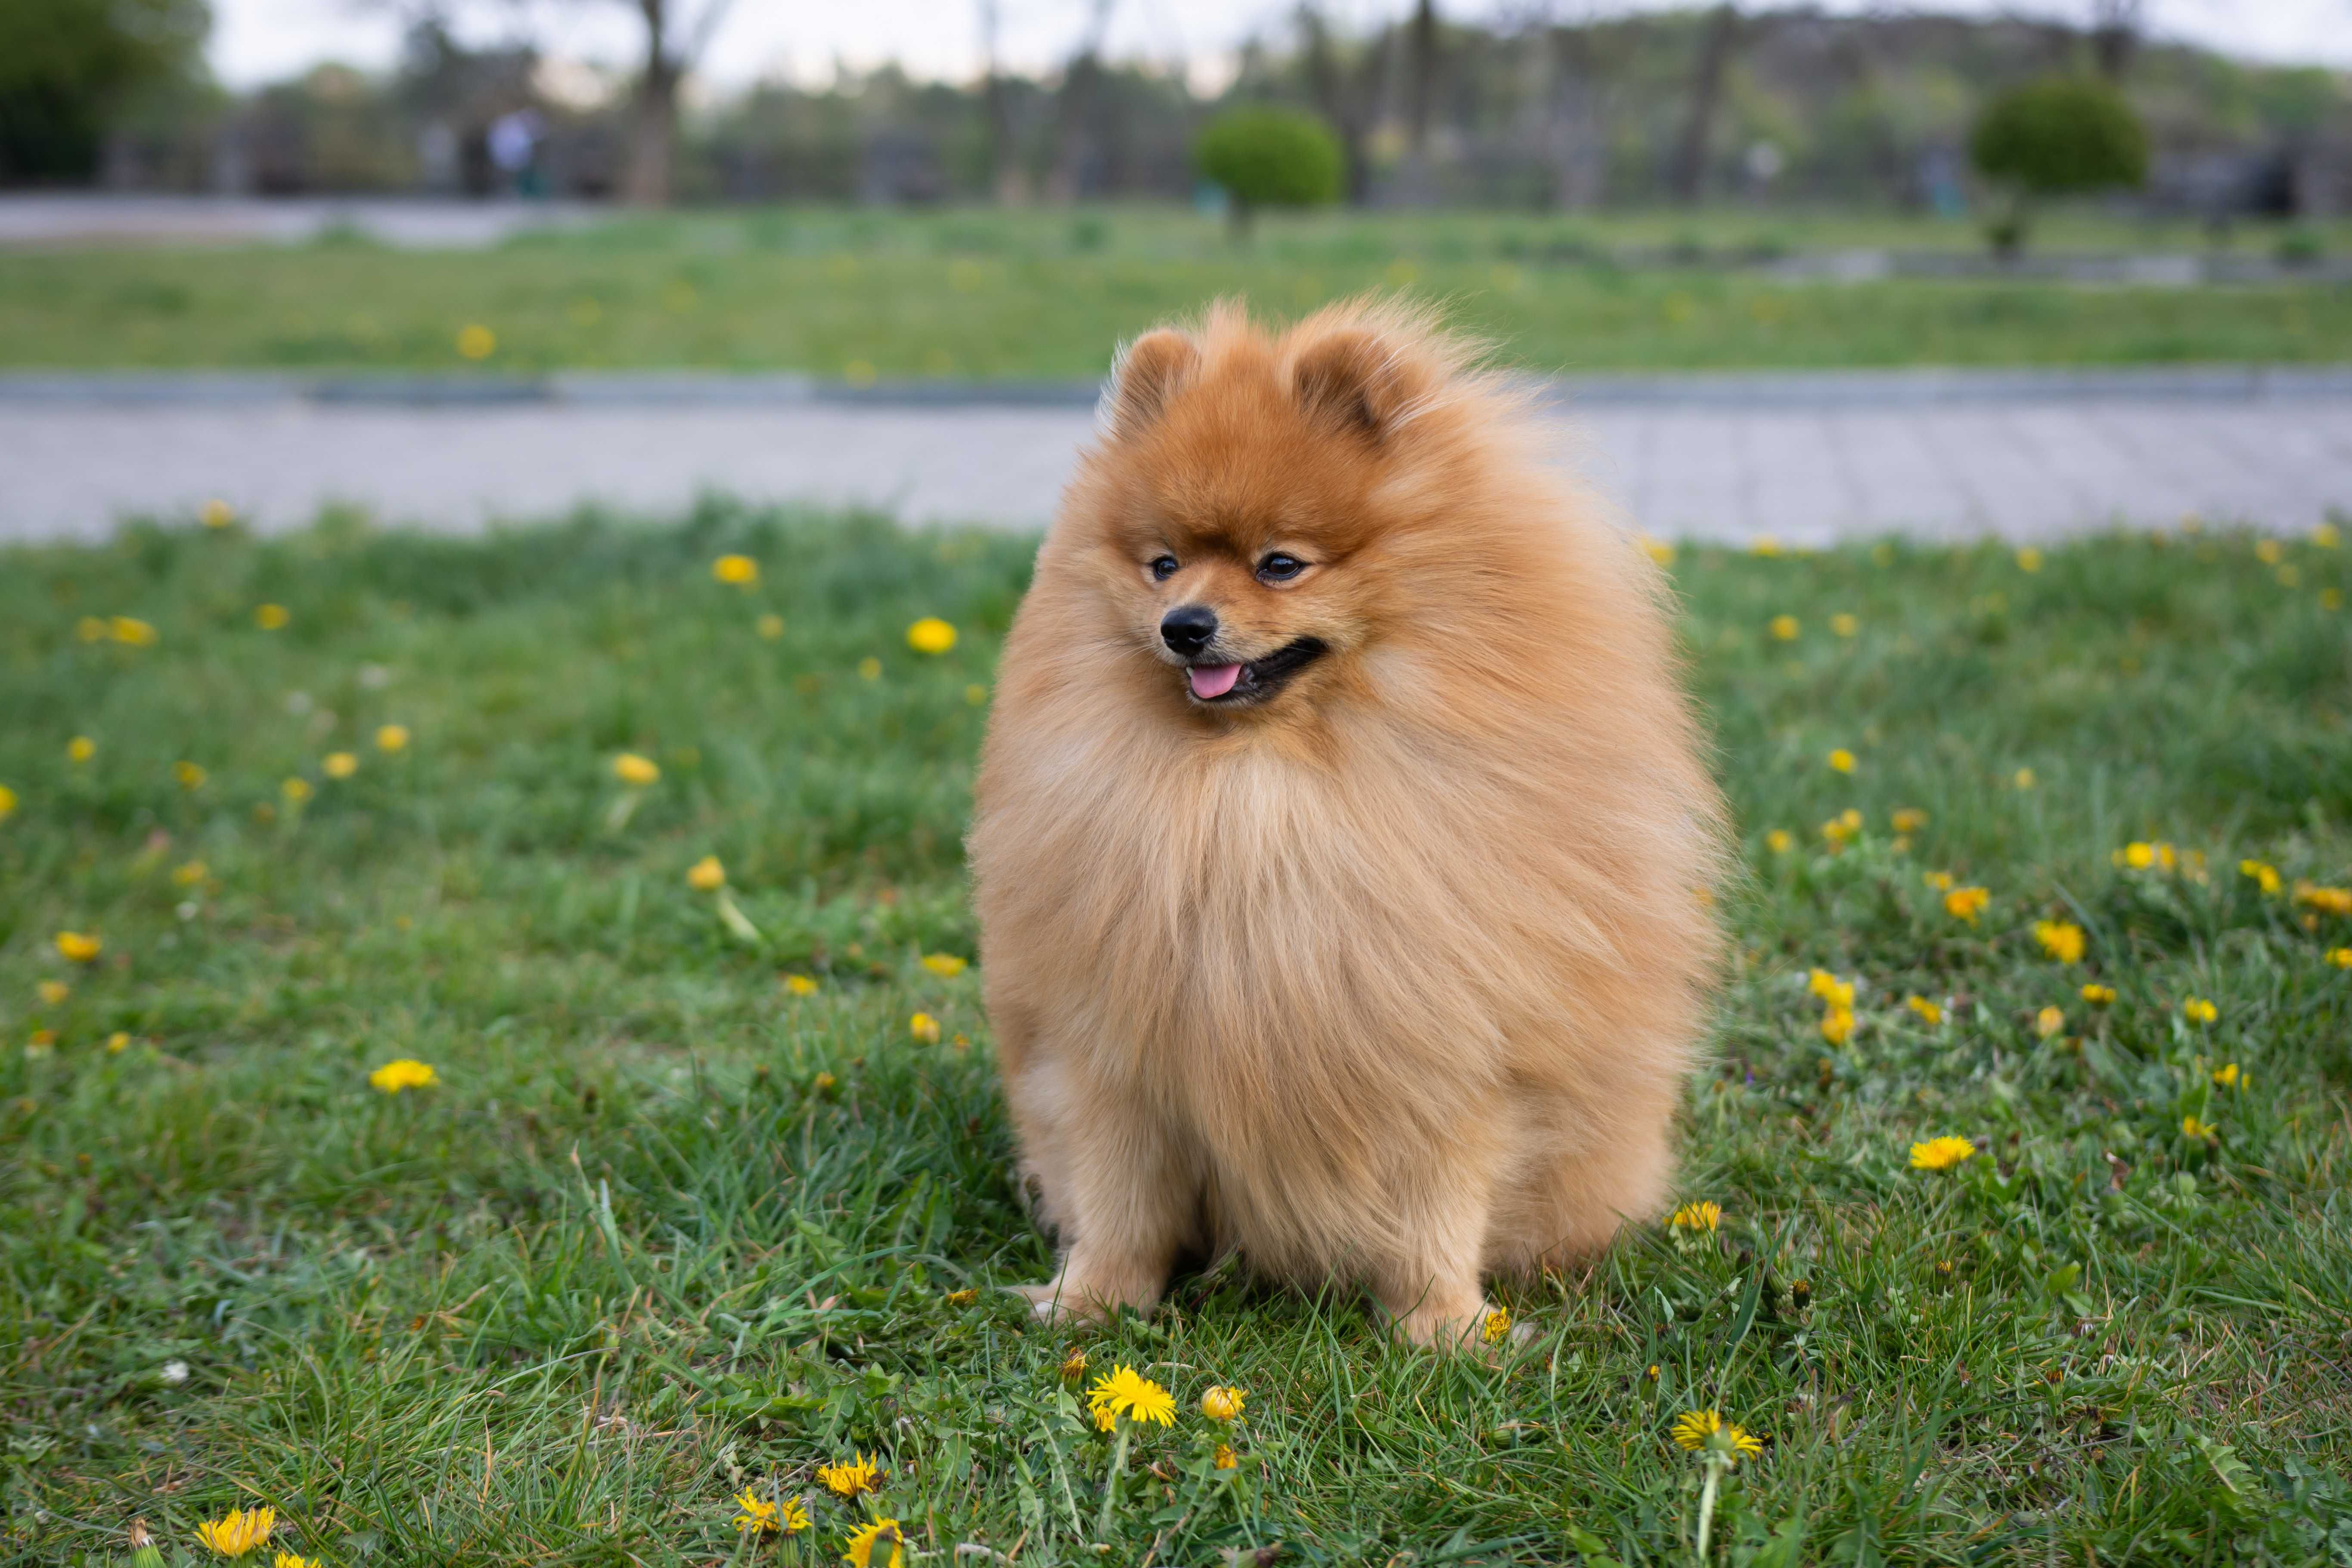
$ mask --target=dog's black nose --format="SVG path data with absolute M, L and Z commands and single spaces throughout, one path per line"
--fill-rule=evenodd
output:
M 1161 637 L 1168 647 L 1177 654 L 1188 656 L 1199 653 L 1216 635 L 1219 624 L 1215 612 L 1204 605 L 1187 605 L 1169 611 L 1160 625 Z

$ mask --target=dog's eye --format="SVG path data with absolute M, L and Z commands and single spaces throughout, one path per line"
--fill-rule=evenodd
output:
M 1147 567 L 1155 582 L 1164 582 L 1176 574 L 1181 565 L 1173 555 L 1162 554 L 1153 559 Z
M 1307 563 L 1291 555 L 1278 552 L 1270 553 L 1260 562 L 1256 570 L 1256 576 L 1263 582 L 1284 582 L 1293 579 L 1305 570 Z

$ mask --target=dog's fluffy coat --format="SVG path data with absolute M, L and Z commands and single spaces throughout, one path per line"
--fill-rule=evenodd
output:
M 1661 576 L 1641 550 L 1533 455 L 1519 404 L 1412 312 L 1366 303 L 1332 308 L 1276 336 L 1222 306 L 1196 331 L 1155 331 L 1130 347 L 1106 394 L 1105 429 L 1067 490 L 1004 650 L 970 838 L 988 1001 L 1027 1183 L 1066 1251 L 1057 1278 L 1030 1291 L 1044 1310 L 1093 1312 L 1156 1301 L 1178 1258 L 1233 1251 L 1274 1278 L 1360 1279 L 1417 1342 L 1456 1341 L 1484 1321 L 1483 1277 L 1587 1257 L 1666 1197 L 1673 1119 L 1718 950 L 1708 890 L 1717 869 L 1719 806 L 1676 676 Z M 1261 702 L 1234 708 L 1199 700 L 1159 626 L 1178 604 L 1218 613 L 1217 656 L 1241 664 L 1311 637 L 1328 649 Z M 1308 563 L 1292 583 L 1256 574 L 1275 550 Z

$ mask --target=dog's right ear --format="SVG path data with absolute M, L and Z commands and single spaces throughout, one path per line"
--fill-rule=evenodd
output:
M 1106 422 L 1113 437 L 1129 439 L 1141 433 L 1158 419 L 1171 399 L 1189 382 L 1201 362 L 1200 347 L 1182 332 L 1162 328 L 1147 333 L 1127 345 L 1115 363 L 1105 396 Z

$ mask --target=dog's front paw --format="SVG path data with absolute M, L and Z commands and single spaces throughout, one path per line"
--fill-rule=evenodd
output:
M 1062 1322 L 1081 1321 L 1097 1323 L 1107 1321 L 1108 1312 L 1097 1300 L 1071 1292 L 1066 1281 L 1058 1279 L 1037 1284 L 1006 1286 L 1002 1288 L 1029 1302 L 1032 1314 L 1040 1322 Z

